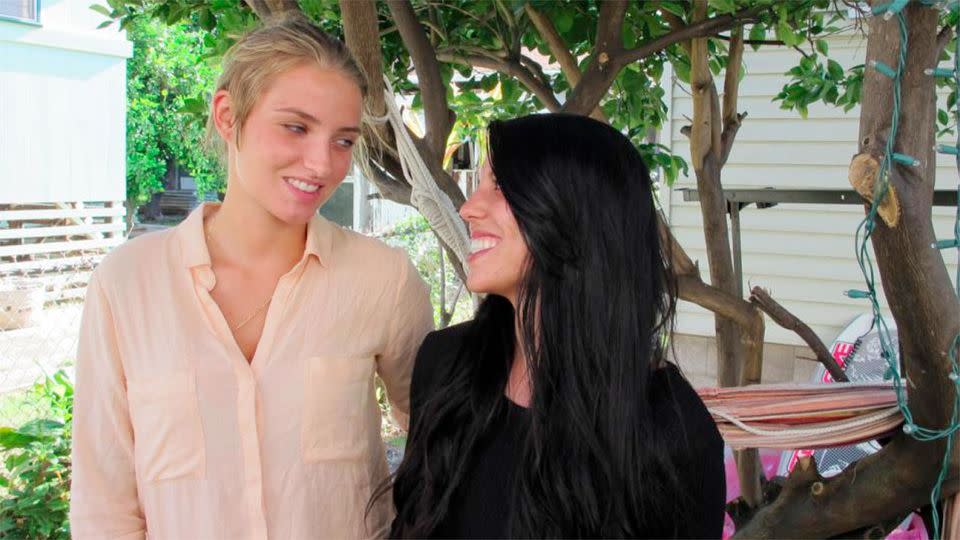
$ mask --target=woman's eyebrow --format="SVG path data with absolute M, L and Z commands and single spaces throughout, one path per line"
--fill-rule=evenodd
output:
M 276 109 L 277 112 L 281 112 L 290 113 L 298 116 L 305 120 L 318 124 L 321 123 L 317 118 L 310 114 L 297 108 L 286 107 Z
M 287 107 L 275 109 L 278 112 L 289 113 L 300 117 L 306 121 L 316 124 L 322 124 L 322 122 L 314 116 L 297 108 Z M 337 129 L 337 132 L 341 132 L 361 134 L 361 129 L 357 126 L 345 126 Z

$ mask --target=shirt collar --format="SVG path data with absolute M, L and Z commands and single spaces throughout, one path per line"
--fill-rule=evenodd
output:
M 211 263 L 204 227 L 204 219 L 219 208 L 219 203 L 206 202 L 192 211 L 185 220 L 178 225 L 176 233 L 180 241 L 183 263 L 187 269 L 210 267 Z M 320 215 L 315 215 L 309 222 L 307 228 L 307 236 L 303 258 L 313 255 L 321 265 L 328 266 L 335 226 Z

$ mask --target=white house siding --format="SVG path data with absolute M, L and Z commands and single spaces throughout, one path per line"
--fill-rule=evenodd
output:
M 870 310 L 867 301 L 845 298 L 844 290 L 865 288 L 854 254 L 854 232 L 863 215 L 862 206 L 784 204 L 761 211 L 752 206 L 741 211 L 744 290 L 757 285 L 769 289 L 774 297 L 808 324 L 828 345 L 846 323 L 856 315 Z M 772 99 L 790 78 L 782 74 L 797 63 L 799 53 L 788 48 L 768 47 L 755 52 L 749 49 L 745 56 L 746 74 L 740 86 L 739 110 L 748 112 L 723 173 L 724 186 L 798 187 L 848 189 L 847 167 L 857 148 L 859 107 L 845 114 L 842 109 L 819 105 L 810 108 L 807 120 L 795 112 L 782 110 Z M 682 194 L 673 191 L 666 206 L 674 233 L 692 258 L 699 262 L 703 277 L 709 279 L 699 203 L 683 201 Z M 672 89 L 670 124 L 664 130 L 663 142 L 689 161 L 689 142 L 679 131 L 693 114 L 688 85 L 675 82 Z M 688 336 L 714 336 L 713 314 L 683 301 L 678 310 L 677 331 Z M 866 39 L 847 36 L 830 40 L 830 54 L 846 68 L 864 62 Z M 802 341 L 793 333 L 783 330 L 768 319 L 766 334 L 768 356 L 779 350 L 774 344 L 790 345 L 788 356 L 799 354 Z M 952 157 L 938 157 L 937 188 L 957 189 L 958 175 Z M 952 237 L 954 208 L 935 208 L 934 222 L 939 238 Z M 956 251 L 944 252 L 951 277 L 956 270 Z M 674 187 L 695 187 L 696 181 L 691 167 L 689 177 L 681 178 Z M 805 378 L 810 370 L 805 368 L 802 375 L 783 373 L 774 378 L 786 380 Z M 706 372 L 713 372 L 715 366 L 705 366 Z
M 89 9 L 90 0 L 65 0 L 45 2 L 41 0 L 40 26 L 0 19 L 0 204 L 83 201 L 122 201 L 125 197 L 125 61 L 131 54 L 131 44 L 114 27 L 96 30 L 103 16 Z
M 0 19 L 0 311 L 17 315 L 0 321 L 0 400 L 6 399 L 2 394 L 34 383 L 43 373 L 54 373 L 74 356 L 83 296 L 91 269 L 109 249 L 124 240 L 125 158 L 126 59 L 132 54 L 131 45 L 115 27 L 97 30 L 104 17 L 89 9 L 90 0 L 41 0 L 39 25 Z M 21 422 L 37 411 L 9 409 L 0 423 Z

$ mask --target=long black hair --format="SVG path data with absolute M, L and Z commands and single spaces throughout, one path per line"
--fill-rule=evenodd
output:
M 651 387 L 653 372 L 665 362 L 665 340 L 671 328 L 676 292 L 659 234 L 651 178 L 641 156 L 628 139 L 609 125 L 579 116 L 546 113 L 489 125 L 489 157 L 494 174 L 528 247 L 529 257 L 519 290 L 516 316 L 511 302 L 492 294 L 481 304 L 455 361 L 446 365 L 409 435 L 406 454 L 392 482 L 398 515 L 391 534 L 396 537 L 427 537 L 441 524 L 471 462 L 472 449 L 506 406 L 504 394 L 516 344 L 521 342 L 533 385 L 529 427 L 524 439 L 508 533 L 514 537 L 672 537 L 682 530 L 689 495 L 682 488 L 677 469 L 687 465 L 677 428 L 653 428 L 657 390 Z

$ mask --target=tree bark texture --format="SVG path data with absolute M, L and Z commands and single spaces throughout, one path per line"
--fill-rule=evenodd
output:
M 902 86 L 902 112 L 894 150 L 920 159 L 919 167 L 895 165 L 889 176 L 902 208 L 900 220 L 893 229 L 879 219 L 872 240 L 879 272 L 898 331 L 902 367 L 909 405 L 917 425 L 937 429 L 947 426 L 956 387 L 948 378 L 948 346 L 960 330 L 960 309 L 941 254 L 930 246 L 934 239 L 931 215 L 935 168 L 935 81 L 922 71 L 937 64 L 938 11 L 912 2 L 905 10 L 908 27 L 908 54 Z M 770 505 L 760 510 L 736 536 L 740 538 L 823 538 L 871 526 L 927 504 L 945 449 L 945 441 L 921 442 L 901 432 L 882 450 L 855 463 L 838 476 L 823 480 L 811 467 L 799 469 L 788 480 L 781 495 Z M 893 80 L 868 67 L 865 74 L 860 127 L 860 153 L 882 149 L 889 133 L 893 106 Z M 880 17 L 871 18 L 866 57 L 896 67 L 900 39 L 896 19 L 885 21 Z M 943 488 L 943 497 L 957 492 L 957 459 L 955 450 L 949 477 Z

